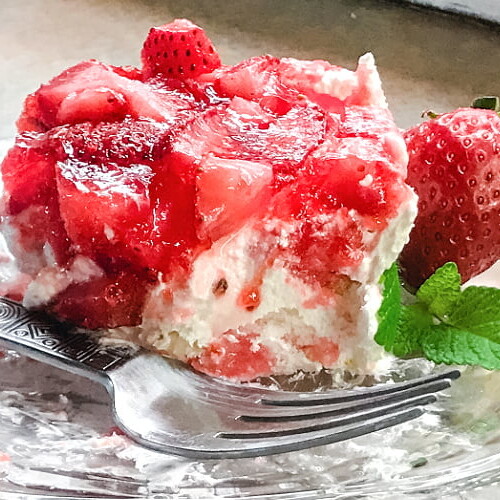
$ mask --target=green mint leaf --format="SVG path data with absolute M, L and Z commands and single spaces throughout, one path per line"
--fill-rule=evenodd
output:
M 449 262 L 444 265 L 435 271 L 436 272 L 422 284 L 416 295 L 417 299 L 428 307 L 429 312 L 441 318 L 443 318 L 450 314 L 461 293 L 461 278 L 456 263 Z
M 425 332 L 421 332 L 420 340 L 423 354 L 428 359 L 436 363 L 467 365 L 478 365 L 490 370 L 494 369 L 496 370 L 500 369 L 500 344 L 491 341 L 486 338 L 458 328 L 453 326 L 443 324 L 439 324 L 428 328 Z
M 378 313 L 379 326 L 375 336 L 375 341 L 380 345 L 390 352 L 392 351 L 395 339 L 398 333 L 398 328 L 397 328 L 401 310 L 401 289 L 397 266 L 395 262 L 382 276 L 380 281 L 383 286 L 383 300 Z
M 500 289 L 487 287 L 479 287 L 471 286 L 462 291 L 453 311 L 449 316 L 448 323 L 458 328 L 486 338 L 494 342 L 500 343 Z
M 402 306 L 397 326 L 397 332 L 393 341 L 392 351 L 395 356 L 402 357 L 406 357 L 412 355 L 416 355 L 421 353 L 421 334 L 426 331 L 429 327 L 433 325 L 433 316 L 423 304 L 418 303 L 408 306 Z
M 460 284 L 461 279 L 455 264 L 449 263 L 441 267 L 422 285 L 409 305 L 401 305 L 402 292 L 395 264 L 383 274 L 381 281 L 383 288 L 383 301 L 378 314 L 379 327 L 374 339 L 388 351 L 400 357 L 422 356 L 436 363 L 467 365 L 478 365 L 488 369 L 500 369 L 500 289 L 485 287 L 471 287 L 461 290 Z

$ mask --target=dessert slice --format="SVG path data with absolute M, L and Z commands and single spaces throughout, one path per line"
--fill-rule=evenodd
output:
M 184 19 L 151 30 L 142 50 L 143 68 L 115 67 L 95 61 L 82 62 L 59 75 L 28 97 L 18 123 L 19 135 L 3 163 L 3 231 L 29 285 L 20 292 L 26 306 L 46 309 L 79 325 L 139 343 L 162 354 L 183 360 L 207 374 L 243 380 L 274 374 L 291 374 L 298 370 L 315 371 L 323 367 L 347 369 L 359 373 L 377 373 L 387 368 L 390 359 L 373 340 L 381 298 L 379 276 L 397 257 L 408 237 L 416 212 L 416 196 L 405 182 L 407 158 L 404 142 L 390 115 L 372 55 L 364 55 L 355 72 L 323 62 L 257 56 L 233 66 L 224 66 L 202 29 Z

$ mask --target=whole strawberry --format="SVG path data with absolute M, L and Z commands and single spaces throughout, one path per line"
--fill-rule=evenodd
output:
M 412 286 L 417 287 L 439 267 L 448 261 L 457 263 L 463 282 L 488 268 L 500 258 L 500 118 L 496 112 L 488 109 L 461 108 L 452 112 L 440 115 L 407 131 L 405 137 L 409 154 L 408 183 L 414 187 L 419 197 L 419 213 L 408 244 L 403 251 L 400 262 L 406 281 Z
M 151 28 L 143 46 L 141 54 L 143 71 L 147 77 L 153 76 L 160 73 L 168 77 L 182 80 L 196 77 L 201 74 L 210 72 L 217 68 L 221 65 L 220 58 L 203 29 L 185 19 L 177 19 L 171 23 L 161 26 Z

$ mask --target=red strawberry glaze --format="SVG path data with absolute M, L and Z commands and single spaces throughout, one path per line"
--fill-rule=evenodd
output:
M 9 152 L 1 166 L 5 190 L 5 215 L 14 217 L 18 230 L 21 246 L 27 251 L 43 247 L 45 241 L 50 244 L 57 262 L 62 265 L 66 263 L 72 254 L 70 247 L 70 243 L 60 216 L 54 172 L 55 160 L 46 154 L 40 146 L 39 134 L 28 134 L 17 138 L 16 144 Z
M 190 359 L 189 362 L 195 369 L 216 377 L 224 377 L 239 380 L 251 380 L 259 376 L 268 376 L 272 374 L 275 363 L 274 357 L 269 349 L 256 341 L 257 335 L 249 333 L 239 333 L 231 330 L 226 332 L 219 338 L 213 342 L 198 356 Z

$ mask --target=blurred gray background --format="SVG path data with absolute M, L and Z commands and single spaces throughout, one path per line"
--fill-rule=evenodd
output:
M 478 94 L 500 94 L 500 30 L 494 26 L 486 26 L 463 17 L 443 15 L 434 11 L 421 11 L 411 8 L 402 0 L 386 1 L 376 0 L 58 0 L 0 0 L 0 139 L 12 138 L 15 132 L 14 123 L 20 111 L 24 96 L 68 66 L 84 59 L 95 58 L 114 64 L 138 64 L 141 45 L 151 25 L 163 24 L 176 17 L 187 17 L 206 28 L 226 63 L 234 63 L 244 58 L 267 52 L 280 56 L 326 59 L 354 69 L 358 57 L 368 50 L 375 54 L 390 104 L 400 126 L 406 127 L 419 121 L 421 111 L 430 108 L 441 111 L 468 104 Z M 500 0 L 410 0 L 414 2 L 475 13 L 500 21 Z M 443 500 L 473 499 L 490 500 L 498 498 L 498 485 L 456 496 L 443 496 Z M 490 272 L 491 285 L 498 276 L 498 266 Z
M 463 13 L 477 18 L 484 19 L 497 23 L 500 23 L 500 2 L 497 0 L 406 0 L 412 3 L 419 5 L 427 6 L 449 11 Z
M 419 121 L 421 111 L 430 108 L 441 111 L 468 104 L 475 95 L 500 93 L 499 65 L 500 55 L 500 31 L 457 16 L 449 16 L 433 11 L 425 12 L 409 8 L 407 2 L 372 0 L 192 0 L 0 0 L 0 29 L 0 139 L 12 137 L 15 132 L 14 122 L 19 113 L 24 96 L 69 65 L 84 59 L 95 58 L 114 64 L 138 64 L 142 42 L 150 26 L 167 22 L 176 17 L 187 17 L 206 28 L 227 64 L 251 56 L 267 52 L 275 55 L 326 59 L 354 69 L 358 57 L 369 50 L 375 54 L 391 106 L 399 124 L 404 127 Z M 499 5 L 499 0 L 468 0 L 473 3 L 492 1 Z M 414 0 L 438 3 L 445 0 Z

